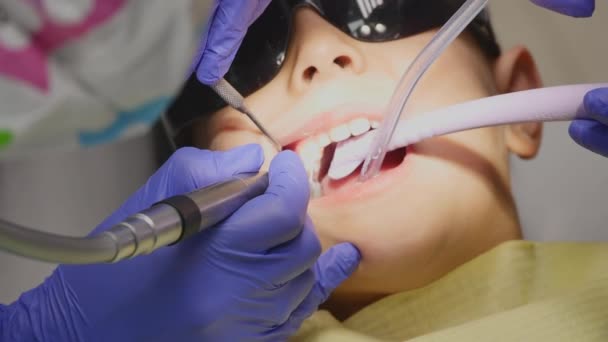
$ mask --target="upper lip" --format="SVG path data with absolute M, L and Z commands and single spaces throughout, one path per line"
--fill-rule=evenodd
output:
M 379 106 L 369 105 L 365 104 L 357 105 L 352 104 L 346 105 L 338 105 L 327 110 L 323 110 L 317 113 L 301 125 L 292 127 L 284 134 L 279 137 L 279 140 L 283 146 L 289 145 L 315 135 L 328 132 L 333 128 L 358 118 L 366 118 L 371 121 L 381 121 L 383 116 L 383 109 Z

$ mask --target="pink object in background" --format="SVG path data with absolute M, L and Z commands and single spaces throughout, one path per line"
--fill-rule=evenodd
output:
M 33 34 L 33 41 L 35 45 L 47 51 L 51 51 L 61 47 L 71 40 L 76 39 L 96 28 L 104 23 L 118 13 L 125 4 L 127 0 L 93 0 L 89 7 L 83 12 L 75 22 L 62 19 L 60 15 L 53 15 L 53 13 L 59 13 L 62 9 L 50 10 L 52 6 L 56 6 L 60 3 L 65 4 L 62 6 L 69 6 L 65 1 L 51 0 L 30 0 L 30 3 L 34 5 L 42 21 L 42 25 L 39 31 Z
M 40 24 L 32 34 L 22 30 L 20 34 L 24 37 L 16 37 L 16 33 L 10 32 L 0 37 L 0 74 L 28 85 L 44 93 L 48 93 L 49 81 L 49 71 L 48 63 L 49 55 L 66 44 L 81 37 L 110 19 L 124 7 L 126 0 L 81 0 L 81 8 L 67 8 L 68 5 L 74 7 L 76 3 L 59 0 L 24 0 L 34 9 L 38 16 Z M 0 30 L 20 30 L 19 23 L 5 23 Z M 16 44 L 8 40 L 25 40 Z M 13 25 L 10 29 L 7 25 Z
M 15 80 L 31 86 L 42 92 L 47 92 L 49 87 L 47 57 L 43 52 L 31 44 L 28 44 L 25 48 L 13 49 L 0 41 L 0 75 L 4 75 Z

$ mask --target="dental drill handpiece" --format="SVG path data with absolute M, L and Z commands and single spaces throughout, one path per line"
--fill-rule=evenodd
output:
M 267 138 L 274 144 L 278 151 L 282 151 L 282 145 L 268 131 L 248 108 L 244 104 L 244 98 L 229 82 L 222 78 L 217 82 L 210 86 L 219 96 L 233 108 L 246 115 Z
M 174 244 L 195 234 L 212 227 L 228 217 L 248 201 L 264 193 L 268 187 L 269 181 L 268 174 L 264 173 L 236 176 L 232 179 L 183 195 L 179 195 L 162 201 L 130 217 L 101 234 L 108 236 L 115 241 L 116 248 L 113 259 L 105 262 L 114 262 L 144 254 L 148 254 L 161 247 Z

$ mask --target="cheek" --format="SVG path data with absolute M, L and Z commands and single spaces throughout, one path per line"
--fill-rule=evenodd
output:
M 410 157 L 409 171 L 391 191 L 353 207 L 343 207 L 328 211 L 313 205 L 310 212 L 325 247 L 347 240 L 358 246 L 364 257 L 358 273 L 344 290 L 349 291 L 380 291 L 395 292 L 424 285 L 470 257 L 475 251 L 489 248 L 482 231 L 491 227 L 496 219 L 497 199 L 508 198 L 508 190 L 505 186 L 501 174 L 505 164 L 496 155 L 500 149 L 500 129 L 486 129 L 472 131 L 420 143 Z
M 492 191 L 509 192 L 508 186 L 509 182 L 509 156 L 504 139 L 504 131 L 502 127 L 493 127 L 462 132 L 428 140 L 416 145 L 414 149 L 415 154 L 426 159 L 428 163 L 429 175 L 434 178 L 436 182 L 442 183 L 449 175 L 454 174 L 465 182 L 461 184 L 477 184 L 483 187 L 484 192 Z M 458 183 L 451 186 L 459 187 Z
M 244 132 L 225 132 L 217 135 L 213 138 L 209 149 L 216 150 L 226 150 L 231 149 L 235 147 L 247 144 L 256 142 L 257 138 L 254 133 Z

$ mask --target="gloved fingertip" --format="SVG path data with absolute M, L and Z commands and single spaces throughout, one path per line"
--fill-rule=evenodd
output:
M 252 172 L 258 172 L 264 161 L 264 152 L 259 144 L 248 144 L 233 148 L 233 149 L 223 152 L 222 159 L 222 165 L 231 166 L 237 166 L 233 171 L 233 174 Z
M 608 88 L 598 88 L 587 93 L 584 98 L 584 104 L 586 112 L 590 114 L 593 118 L 599 121 L 606 122 L 608 119 Z
M 275 156 L 270 165 L 269 172 L 270 184 L 279 184 L 283 185 L 282 183 L 287 181 L 292 186 L 296 186 L 298 190 L 305 192 L 306 198 L 309 199 L 309 187 L 307 174 L 303 164 L 299 156 L 295 152 L 287 150 L 281 152 Z
M 271 177 L 274 175 L 279 174 L 283 172 L 287 172 L 295 176 L 306 176 L 306 172 L 299 156 L 295 152 L 288 150 L 279 153 L 275 156 L 270 165 L 270 170 L 269 170 Z
M 361 258 L 360 252 L 353 244 L 349 243 L 342 243 L 335 246 L 334 247 L 336 251 L 338 262 L 341 266 L 342 272 L 345 276 L 349 276 L 358 268 Z
M 248 2 L 234 1 L 214 1 L 214 6 L 211 10 L 212 13 L 207 30 L 207 34 L 203 41 L 191 68 L 196 70 L 196 77 L 202 84 L 211 85 L 215 83 L 227 73 L 243 40 L 248 28 L 261 14 L 271 1 L 269 0 L 256 2 L 252 1 Z
M 264 161 L 264 153 L 262 148 L 259 144 L 250 143 L 233 148 L 225 152 L 225 158 L 229 161 L 237 161 L 243 159 L 243 158 L 261 166 Z
M 356 247 L 350 243 L 342 243 L 332 247 L 320 256 L 316 263 L 314 268 L 316 280 L 315 285 L 307 297 L 293 314 L 290 320 L 291 324 L 286 327 L 291 328 L 298 327 L 303 320 L 313 314 L 322 303 L 326 301 L 334 290 L 342 283 L 354 273 L 358 266 L 361 258 L 360 253 Z
M 228 151 L 212 151 L 189 147 L 184 147 L 177 150 L 159 171 L 148 180 L 146 187 L 150 185 L 152 189 L 162 197 L 157 200 L 178 194 L 189 192 L 202 187 L 222 181 L 237 174 L 258 172 L 264 160 L 263 152 L 260 146 L 252 144 L 238 147 Z
M 559 13 L 573 17 L 583 18 L 584 17 L 591 17 L 595 10 L 595 0 L 530 0 L 534 3 L 540 6 Z
M 336 287 L 353 274 L 358 267 L 361 259 L 361 255 L 358 249 L 351 243 L 342 243 L 332 247 L 323 254 L 317 262 L 317 266 L 316 268 L 318 277 L 322 280 L 323 290 L 325 299 Z
M 587 120 L 573 120 L 569 126 L 568 131 L 568 132 L 571 138 L 576 142 L 581 145 L 583 145 L 583 133 L 585 129 Z
M 227 34 L 210 36 L 207 46 L 202 53 L 196 74 L 199 81 L 207 85 L 212 85 L 225 76 L 229 69 L 244 38 L 244 32 L 243 35 L 233 34 L 229 35 Z
M 575 120 L 570 124 L 569 133 L 573 140 L 581 146 L 589 150 L 605 157 L 608 157 L 608 139 L 605 138 L 608 136 L 608 126 L 593 120 L 586 120 L 582 119 L 580 120 Z
M 212 85 L 216 83 L 220 78 L 222 78 L 225 72 L 221 72 L 220 65 L 221 63 L 216 61 L 211 58 L 207 58 L 205 53 L 203 53 L 200 62 L 197 67 L 196 72 L 196 76 L 199 81 L 203 84 L 208 85 Z

